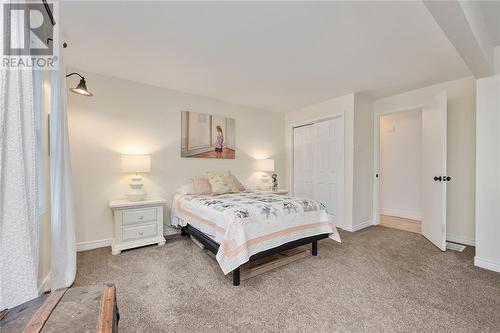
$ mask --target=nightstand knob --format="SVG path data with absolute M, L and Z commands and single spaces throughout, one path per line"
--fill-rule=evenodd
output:
M 142 220 L 143 218 L 142 214 L 141 216 L 138 217 L 139 220 Z
M 139 234 L 141 237 L 144 233 L 145 232 L 139 232 Z

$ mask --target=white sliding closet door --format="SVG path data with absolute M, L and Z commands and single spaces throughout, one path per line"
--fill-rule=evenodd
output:
M 343 187 L 344 165 L 344 142 L 343 117 L 319 122 L 310 125 L 294 128 L 294 145 L 293 149 L 294 163 L 293 175 L 294 185 L 294 196 L 310 198 L 319 201 L 325 205 L 329 213 L 332 214 L 335 220 L 338 224 L 342 224 L 343 220 Z
M 315 134 L 315 150 L 316 156 L 314 157 L 315 165 L 315 199 L 319 201 L 325 205 L 329 213 L 333 215 L 334 219 L 341 224 L 341 211 L 343 207 L 343 188 L 342 184 L 343 178 L 343 138 L 344 138 L 342 117 L 335 119 L 321 122 L 314 124 Z
M 294 161 L 293 165 L 293 178 L 294 182 L 293 187 L 295 196 L 299 197 L 314 198 L 314 165 L 313 161 L 314 157 L 313 148 L 314 150 L 313 129 L 314 125 L 308 125 L 294 128 L 293 135 L 293 157 Z

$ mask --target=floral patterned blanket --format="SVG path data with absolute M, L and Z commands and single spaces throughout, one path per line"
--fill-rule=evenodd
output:
M 330 238 L 340 242 L 340 238 L 334 223 L 330 218 L 324 206 L 320 203 L 310 199 L 284 196 L 266 192 L 256 192 L 247 191 L 238 193 L 215 196 L 207 195 L 187 195 L 177 194 L 172 205 L 172 225 L 177 226 L 184 226 L 189 224 L 213 238 L 220 246 L 216 257 L 225 275 L 249 260 L 252 255 L 281 245 L 285 243 L 299 239 L 321 234 L 330 234 Z

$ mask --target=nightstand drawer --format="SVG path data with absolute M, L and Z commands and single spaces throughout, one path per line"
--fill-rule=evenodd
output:
M 123 225 L 128 225 L 146 222 L 149 222 L 156 221 L 157 217 L 157 210 L 154 208 L 144 208 L 146 209 L 128 210 L 123 212 Z
M 126 241 L 136 239 L 146 238 L 153 237 L 157 236 L 157 224 L 147 224 L 149 225 L 144 225 L 133 227 L 123 228 L 123 241 Z

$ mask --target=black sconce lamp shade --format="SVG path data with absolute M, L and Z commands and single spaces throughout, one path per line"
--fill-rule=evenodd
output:
M 72 73 L 65 76 L 68 77 L 72 75 L 77 75 L 80 77 L 80 81 L 77 87 L 75 88 L 70 88 L 69 90 L 73 92 L 81 95 L 90 97 L 94 95 L 92 93 L 88 91 L 86 84 L 85 78 L 79 74 L 77 73 Z
M 70 88 L 70 92 L 71 91 L 78 94 L 86 96 L 93 96 L 93 94 L 89 92 L 86 86 L 86 82 L 85 79 L 80 79 L 80 81 L 77 87 L 75 88 Z

